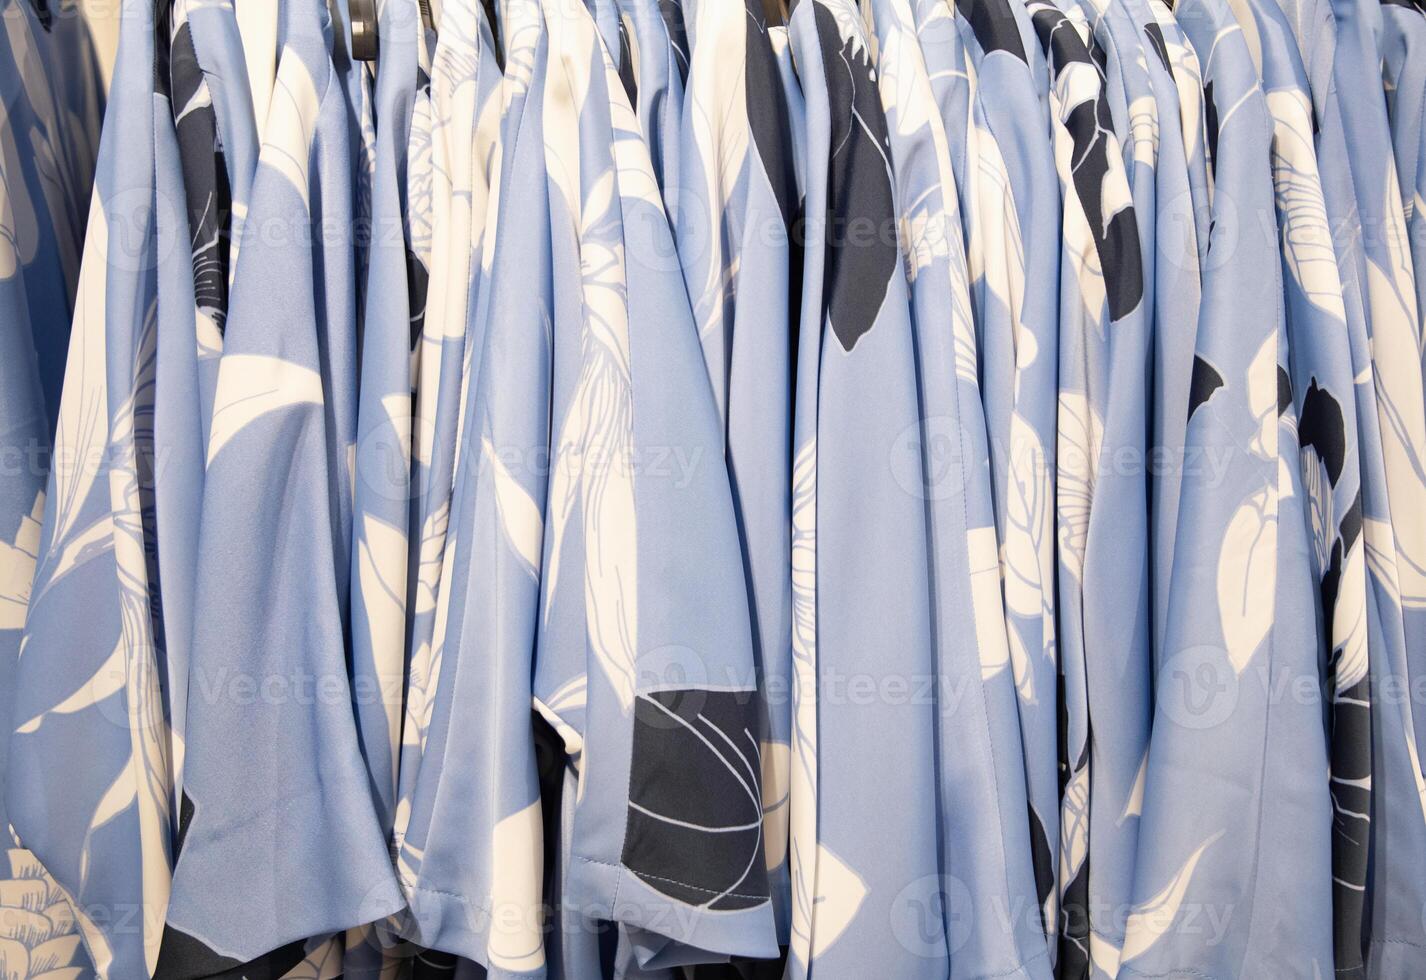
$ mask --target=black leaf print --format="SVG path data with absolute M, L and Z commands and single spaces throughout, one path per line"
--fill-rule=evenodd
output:
M 1044 911 L 1055 886 L 1054 858 L 1043 823 L 1034 809 L 1032 804 L 1028 810 L 1030 825 L 1030 838 L 1032 862 L 1041 917 L 1042 929 L 1045 925 Z
M 408 247 L 406 253 L 407 288 L 410 306 L 410 346 L 414 352 L 419 342 L 423 327 L 429 282 L 429 272 L 418 254 Z
M 1335 974 L 1339 977 L 1364 978 L 1363 928 L 1370 847 L 1372 752 L 1371 739 L 1372 691 L 1369 671 L 1343 690 L 1338 682 L 1345 650 L 1339 647 L 1332 650 L 1328 677 L 1331 694 L 1329 763 L 1333 816 L 1332 851 L 1334 943 Z M 1332 637 L 1346 554 L 1359 543 L 1362 523 L 1362 500 L 1360 491 L 1342 519 L 1320 587 L 1326 636 Z M 1335 401 L 1323 391 L 1317 403 L 1330 406 L 1319 414 L 1336 410 L 1336 429 L 1340 433 L 1341 417 Z M 1330 471 L 1331 438 L 1317 452 Z M 1308 395 L 1317 390 L 1314 381 Z
M 957 9 L 966 20 L 981 48 L 987 55 L 994 51 L 1003 51 L 1028 64 L 1019 28 L 1007 0 L 956 0 Z
M 294 941 L 247 963 L 217 953 L 200 940 L 170 925 L 166 925 L 161 941 L 158 961 L 154 973 L 154 980 L 279 980 L 305 958 L 305 940 Z
M 1318 386 L 1314 377 L 1310 382 L 1304 400 L 1299 427 L 1301 447 L 1305 449 L 1311 447 L 1326 468 L 1331 485 L 1335 487 L 1345 466 L 1346 446 L 1345 426 L 1340 405 L 1330 392 Z
M 279 980 L 305 957 L 305 941 L 294 942 L 247 963 L 217 953 L 201 940 L 170 925 L 165 925 L 153 980 L 272 980 Z M 174 860 L 179 858 L 196 810 L 195 804 L 186 791 L 180 794 L 178 830 L 174 844 Z
M 884 301 L 891 276 L 900 273 L 891 182 L 889 142 L 884 114 L 866 44 L 859 38 L 843 38 L 834 15 L 821 2 L 814 5 L 819 44 L 826 73 L 831 126 L 826 235 L 826 267 L 823 296 L 829 322 L 844 350 L 849 352 L 872 327 Z
M 1349 510 L 1344 514 L 1339 526 L 1339 533 L 1344 546 L 1348 550 L 1355 546 L 1362 529 L 1362 497 L 1360 489 Z
M 1150 23 L 1143 27 L 1151 49 L 1156 53 L 1166 72 L 1173 73 L 1165 39 L 1159 23 Z
M 1343 544 L 1339 537 L 1333 544 L 1328 565 L 1324 570 L 1320 586 L 1321 605 L 1325 615 L 1324 633 L 1330 637 L 1331 631 L 1332 615 L 1340 589 L 1343 555 Z
M 1073 185 L 1091 229 L 1103 273 L 1111 319 L 1119 320 L 1137 307 L 1143 296 L 1143 264 L 1136 217 L 1132 204 L 1107 217 L 1104 210 L 1104 182 L 1111 165 L 1110 140 L 1114 134 L 1111 110 L 1104 83 L 1102 63 L 1092 54 L 1063 12 L 1052 7 L 1037 4 L 1031 19 L 1037 35 L 1057 77 L 1071 63 L 1094 64 L 1102 79 L 1093 99 L 1068 108 L 1063 122 L 1073 141 Z
M 461 965 L 460 958 L 455 955 L 432 949 L 425 949 L 412 958 L 409 980 L 454 980 L 461 975 L 458 971 Z
M 1368 870 L 1371 811 L 1371 705 L 1370 679 L 1365 677 L 1348 690 L 1336 692 L 1333 700 L 1330 762 L 1333 811 L 1332 855 L 1335 972 L 1338 977 L 1365 977 L 1362 940 Z
M 1061 908 L 1059 951 L 1056 973 L 1058 980 L 1082 980 L 1090 975 L 1089 938 L 1090 929 L 1089 916 L 1089 861 L 1087 857 L 1076 875 L 1065 890 Z
M 1188 410 L 1189 421 L 1201 405 L 1207 402 L 1214 392 L 1224 385 L 1224 380 L 1221 374 L 1207 361 L 1200 356 L 1195 356 L 1190 385 L 1190 402 Z
M 187 20 L 181 21 L 173 35 L 170 60 L 171 103 L 178 142 L 192 254 L 195 305 L 199 313 L 206 315 L 221 334 L 224 329 L 228 304 L 232 196 L 223 148 L 207 79 L 199 63 Z
M 1204 107 L 1206 132 L 1208 147 L 1208 163 L 1211 172 L 1216 176 L 1216 163 L 1219 133 L 1219 116 L 1218 109 L 1213 96 L 1213 82 L 1209 81 L 1204 86 L 1205 103 Z
M 684 975 L 687 980 L 782 980 L 786 974 L 787 947 L 782 947 L 776 959 L 752 959 L 736 958 L 727 963 L 700 964 L 684 968 Z
M 1280 418 L 1291 409 L 1293 402 L 1293 392 L 1290 378 L 1285 368 L 1279 365 L 1277 371 L 1277 390 L 1278 394 L 1277 407 L 1277 413 Z
M 180 799 L 178 830 L 175 838 L 173 856 L 175 862 L 180 855 L 194 814 L 194 805 L 187 792 L 181 792 Z
M 636 700 L 629 800 L 622 863 L 654 890 L 690 905 L 725 911 L 755 907 L 770 900 L 763 855 L 760 748 L 756 734 L 755 699 L 750 691 L 679 689 L 640 694 Z
M 787 104 L 782 95 L 782 83 L 776 58 L 767 35 L 768 27 L 760 0 L 745 0 L 748 23 L 745 48 L 746 83 L 745 88 L 746 110 L 755 147 L 781 211 L 786 229 L 791 230 L 797 206 L 797 195 L 792 128 Z

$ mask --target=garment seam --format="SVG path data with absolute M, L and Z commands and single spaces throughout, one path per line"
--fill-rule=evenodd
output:
M 638 872 L 628 866 L 600 860 L 582 855 L 575 855 L 576 860 L 593 865 L 612 868 L 621 873 L 616 883 L 615 894 L 616 898 L 624 874 L 631 874 L 642 879 L 645 878 L 664 882 L 717 896 L 727 895 L 733 897 L 754 900 L 761 903 L 770 901 L 769 896 L 737 893 L 721 889 L 709 888 L 678 879 Z M 688 903 L 680 903 L 696 909 L 703 909 L 707 906 L 693 906 Z M 680 900 L 669 896 L 674 901 Z

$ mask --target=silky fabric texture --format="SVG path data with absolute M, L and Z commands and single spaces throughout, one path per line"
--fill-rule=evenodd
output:
M 1 57 L 0 338 L 0 681 L 8 726 L 0 807 L 15 845 L 0 868 L 0 975 L 30 978 L 816 978 L 1415 977 L 1426 968 L 1426 704 L 1426 452 L 1421 215 L 1426 13 L 1410 0 L 385 0 L 127 1 L 106 115 L 82 20 L 68 3 L 8 0 Z M 373 59 L 351 54 L 370 28 Z

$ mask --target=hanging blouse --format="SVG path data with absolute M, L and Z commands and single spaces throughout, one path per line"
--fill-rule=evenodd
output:
M 1164 642 L 1156 654 L 1157 712 L 1146 774 L 1134 909 L 1129 919 L 1122 959 L 1128 975 L 1153 975 L 1190 963 L 1225 974 L 1324 971 L 1330 955 L 1327 785 L 1320 704 L 1274 696 L 1273 678 L 1294 678 L 1318 685 L 1314 598 L 1307 560 L 1304 517 L 1281 288 L 1255 289 L 1249 284 L 1281 284 L 1275 220 L 1244 220 L 1243 215 L 1273 215 L 1269 116 L 1245 36 L 1225 4 L 1196 2 L 1174 12 L 1204 66 L 1214 195 L 1213 227 L 1204 265 L 1203 302 L 1196 343 L 1184 458 L 1219 459 L 1219 478 L 1183 481 Z M 1178 926 L 1183 908 L 1242 908 L 1213 938 Z M 1285 920 L 1275 912 L 1289 893 L 1303 907 L 1302 919 Z M 1300 768 L 1296 763 L 1306 752 L 1314 761 Z M 1280 858 L 1256 857 L 1282 847 Z
M 398 911 L 402 906 L 357 736 L 346 662 L 352 463 L 355 423 L 355 277 L 351 250 L 311 232 L 329 223 L 351 224 L 354 186 L 346 91 L 331 65 L 332 25 L 318 9 L 290 4 L 281 11 L 277 76 L 235 274 L 208 449 L 200 543 L 184 789 L 177 821 L 177 856 L 160 972 L 165 978 L 202 977 L 258 958 L 277 971 L 298 962 L 329 933 Z M 265 869 L 273 863 L 285 869 L 280 886 Z
M 15 673 L 13 719 L 6 801 L 14 831 L 63 888 L 96 970 L 112 976 L 147 976 L 155 964 L 169 887 L 170 744 L 159 680 L 163 667 L 154 642 L 143 535 L 143 492 L 138 461 L 140 418 L 151 410 L 156 319 L 153 315 L 153 127 L 156 35 L 150 3 L 126 5 L 89 215 L 64 387 L 55 433 L 55 458 L 71 462 L 51 471 L 24 642 Z M 90 916 L 94 908 L 136 910 L 138 921 Z
M 969 134 L 979 160 L 967 160 L 964 175 L 974 216 L 968 223 L 972 278 L 981 285 L 971 293 L 979 333 L 988 339 L 979 371 L 987 424 L 1010 663 L 1017 696 L 1036 894 L 1053 963 L 1058 919 L 1055 886 L 1059 831 L 1057 638 L 1054 578 L 1053 488 L 1058 362 L 1060 189 L 1054 163 L 1048 104 L 1041 80 L 1048 77 L 1024 5 L 996 0 L 977 0 L 955 7 L 955 23 L 976 90 L 975 127 Z M 922 48 L 934 47 L 935 32 L 920 30 Z M 990 343 L 991 319 L 1000 320 L 999 341 Z
M 1368 567 L 1380 584 L 1377 606 L 1388 634 L 1401 632 L 1404 654 L 1393 644 L 1380 666 L 1379 682 L 1408 683 L 1426 635 L 1418 625 L 1426 522 L 1426 509 L 1420 504 L 1426 484 L 1426 437 L 1412 356 L 1421 350 L 1410 254 L 1406 246 L 1399 184 L 1394 173 L 1385 98 L 1379 89 L 1352 84 L 1353 72 L 1380 72 L 1380 4 L 1333 3 L 1335 42 L 1333 65 L 1345 153 L 1361 228 L 1360 279 L 1364 298 L 1388 505 L 1363 515 Z M 1383 699 L 1373 717 L 1373 790 L 1381 812 L 1412 813 L 1419 809 L 1421 723 L 1408 699 Z M 1371 879 L 1372 936 L 1366 959 L 1369 971 L 1405 970 L 1404 943 L 1426 942 L 1426 924 L 1404 913 L 1407 903 L 1424 904 L 1426 884 L 1388 860 Z M 1426 822 L 1409 819 L 1373 822 L 1373 852 L 1381 854 L 1426 853 Z
M 612 54 L 591 17 L 546 7 L 551 67 L 543 99 L 555 293 L 552 332 L 554 366 L 550 464 L 535 693 L 567 745 L 579 745 L 578 783 L 570 826 L 564 901 L 584 916 L 615 921 L 646 969 L 720 955 L 772 956 L 776 949 L 762 844 L 760 770 L 751 635 L 727 472 L 719 452 L 717 417 L 682 276 L 649 257 L 672 254 L 673 241 L 646 147 Z
M 1088 976 L 1091 963 L 1110 975 L 1118 967 L 1116 924 L 1095 922 L 1107 910 L 1123 907 L 1134 858 L 1124 847 L 1123 824 L 1139 813 L 1131 782 L 1122 798 L 1109 790 L 1119 784 L 1108 778 L 1096 794 L 1095 704 L 1132 708 L 1134 691 L 1116 691 L 1114 671 L 1095 673 L 1090 662 L 1136 642 L 1123 634 L 1126 620 L 1107 610 L 1138 594 L 1143 569 L 1136 544 L 1144 510 L 1142 478 L 1108 465 L 1116 446 L 1141 446 L 1143 421 L 1129 392 L 1143 385 L 1144 271 L 1136 218 L 1104 79 L 1086 43 L 1087 29 L 1050 4 L 1030 3 L 1031 19 L 1052 71 L 1051 100 L 1056 159 L 1064 203 L 1061 266 L 1057 516 L 1064 727 L 1061 734 L 1060 971 L 1070 977 Z
M 69 4 L 45 21 L 27 4 L 6 10 L 0 47 L 0 235 L 0 427 L 6 464 L 0 474 L 0 717 L 11 717 L 22 636 L 41 544 L 46 485 L 60 405 L 65 348 L 69 339 L 103 103 L 103 88 L 86 25 Z M 0 974 L 23 977 L 64 969 L 79 974 L 92 970 L 65 893 L 31 851 L 12 842 L 5 784 L 9 755 L 9 735 L 0 739 L 0 835 Z
M 720 419 L 749 594 L 753 646 L 760 696 L 758 736 L 765 826 L 765 860 L 778 915 L 779 943 L 786 944 L 790 919 L 786 858 L 790 715 L 788 691 L 791 618 L 790 530 L 792 327 L 800 285 L 793 279 L 800 200 L 792 140 L 801 127 L 801 102 L 787 100 L 768 24 L 758 0 L 735 4 L 704 1 L 683 6 L 695 42 L 681 121 L 679 185 L 670 194 L 679 259 Z
M 506 86 L 516 112 L 503 133 L 505 161 L 496 171 L 500 185 L 492 200 L 501 213 L 475 216 L 474 202 L 484 205 L 485 159 L 475 132 L 500 91 L 488 30 L 470 9 L 466 21 L 482 26 L 480 35 L 438 41 L 435 64 L 439 74 L 463 64 L 477 73 L 456 87 L 450 77 L 433 84 L 433 95 L 450 87 L 472 101 L 469 113 L 445 116 L 438 143 L 451 147 L 473 187 L 471 224 L 462 237 L 443 233 L 445 269 L 431 280 L 433 300 L 438 287 L 448 294 L 426 308 L 431 330 L 484 345 L 467 359 L 457 343 L 443 352 L 434 426 L 447 440 L 443 467 L 433 467 L 433 480 L 456 478 L 447 504 L 428 505 L 425 527 L 448 505 L 451 524 L 441 553 L 423 541 L 422 562 L 444 563 L 435 600 L 434 617 L 413 656 L 413 678 L 422 678 L 421 700 L 407 718 L 397 860 L 410 907 L 405 934 L 417 943 L 480 962 L 496 974 L 541 970 L 546 963 L 541 933 L 542 821 L 530 711 L 535 612 L 539 593 L 542 483 L 548 472 L 526 468 L 548 441 L 549 248 L 538 115 L 543 39 L 532 4 L 510 4 Z M 455 288 L 471 274 L 476 228 L 501 229 L 481 275 L 480 310 L 489 309 L 487 326 L 456 329 L 449 317 L 484 316 Z M 461 411 L 459 465 L 452 470 L 457 422 L 442 415 Z M 487 373 L 487 352 L 500 351 L 500 374 Z M 453 255 L 463 247 L 466 272 L 457 273 Z M 462 365 L 470 371 L 462 404 Z M 445 93 L 432 103 L 445 107 Z
M 1405 226 L 1414 269 L 1426 265 L 1426 218 L 1421 202 L 1426 199 L 1426 158 L 1422 152 L 1426 145 L 1426 36 L 1426 8 L 1417 0 L 1387 1 L 1382 3 L 1382 32 L 1379 44 L 1382 56 L 1382 69 L 1396 170 L 1405 216 Z M 1426 283 L 1417 278 L 1416 297 L 1419 318 L 1426 309 Z

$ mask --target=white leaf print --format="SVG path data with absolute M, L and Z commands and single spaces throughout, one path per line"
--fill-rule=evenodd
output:
M 37 496 L 29 515 L 21 517 L 13 545 L 0 540 L 0 630 L 18 630 L 23 628 L 39 549 L 40 532 L 45 496 L 42 490 Z
M 1041 615 L 1045 608 L 1045 587 L 1052 579 L 1050 538 L 1052 487 L 1043 446 L 1034 430 L 1018 411 L 1011 413 L 1008 488 L 1002 559 L 1006 605 L 1016 615 L 1028 617 Z
M 1017 628 L 1013 624 L 1007 623 L 1006 630 L 1012 674 L 1019 698 L 1022 704 L 1034 704 L 1036 700 L 1034 676 L 1029 654 Z
M 587 26 L 584 17 L 541 4 L 544 11 L 551 60 L 544 88 L 544 137 L 546 166 L 550 180 L 563 197 L 566 210 L 577 222 L 580 211 L 582 178 L 578 120 L 588 93 L 592 72 L 593 45 L 590 38 L 570 39 L 569 34 Z
M 1302 477 L 1308 503 L 1308 511 L 1316 568 L 1323 569 L 1327 567 L 1331 548 L 1336 536 L 1336 521 L 1332 496 L 1332 487 L 1326 471 L 1315 448 L 1309 444 L 1300 449 Z
M 1405 725 L 1404 734 L 1410 765 L 1414 778 L 1423 816 L 1426 817 L 1426 773 L 1423 773 L 1415 740 L 1414 727 L 1410 718 L 1408 717 Z
M 1217 567 L 1217 593 L 1221 630 L 1229 659 L 1238 675 L 1242 673 L 1270 630 L 1273 621 L 1277 567 L 1277 500 L 1269 486 L 1251 493 L 1240 505 L 1230 521 L 1220 548 Z
M 1103 441 L 1103 423 L 1084 392 L 1067 391 L 1060 394 L 1058 419 L 1057 488 L 1058 531 L 1061 560 L 1074 579 L 1082 581 L 1088 530 Z
M 1122 961 L 1130 961 L 1151 948 L 1172 926 L 1189 886 L 1197 864 L 1208 847 L 1224 835 L 1220 830 L 1203 842 L 1199 846 L 1160 892 L 1135 908 L 1127 920 L 1125 940 L 1122 949 Z
M 630 389 L 627 310 L 624 294 L 622 241 L 599 243 L 591 221 L 587 221 L 582 253 L 586 313 L 581 372 L 574 397 L 581 405 L 576 415 L 586 422 L 579 475 L 585 550 L 584 574 L 586 611 L 592 650 L 627 712 L 633 708 L 638 625 L 637 604 L 637 528 L 633 473 L 627 463 L 632 446 L 632 393 Z M 591 198 L 600 203 L 599 187 L 613 186 L 601 180 Z M 618 208 L 617 202 L 604 203 L 606 209 Z
M 1407 608 L 1426 608 L 1426 509 L 1419 502 L 1426 489 L 1426 408 L 1423 404 L 1420 336 L 1409 253 L 1401 247 L 1408 238 L 1400 223 L 1399 193 L 1396 180 L 1389 180 L 1382 220 L 1390 225 L 1380 233 L 1393 267 L 1385 270 L 1374 260 L 1367 261 L 1368 293 L 1372 318 L 1372 356 L 1383 457 L 1389 491 L 1391 523 L 1396 537 L 1396 575 L 1402 605 Z
M 319 108 L 319 97 L 315 83 L 305 63 L 295 50 L 285 49 L 281 56 L 266 123 L 263 127 L 263 141 L 259 163 L 270 166 L 289 181 L 305 206 L 309 206 L 309 184 L 308 173 Z
M 587 675 L 581 674 L 572 678 L 559 688 L 545 700 L 533 698 L 535 708 L 551 725 L 561 737 L 567 754 L 578 771 L 583 745 L 583 735 L 567 720 L 571 715 L 582 716 L 587 703 Z
M 1075 878 L 1088 855 L 1089 839 L 1089 770 L 1086 765 L 1077 770 L 1066 785 L 1062 799 L 1060 857 L 1060 881 L 1062 886 Z
M 39 230 L 29 191 L 23 184 L 24 178 L 7 104 L 0 104 L 0 281 L 16 276 L 21 267 L 33 261 L 39 240 Z M 17 185 L 11 189 L 12 180 Z
M 1294 89 L 1278 89 L 1265 93 L 1273 122 L 1272 160 L 1274 188 L 1281 220 L 1284 253 L 1290 271 L 1302 292 L 1312 303 L 1341 323 L 1346 322 L 1337 257 L 1325 208 L 1314 145 L 1312 109 L 1304 92 Z
M 449 500 L 445 500 L 425 518 L 421 532 L 417 588 L 415 596 L 415 613 L 422 616 L 436 608 L 443 568 L 449 522 Z
M 52 459 L 55 496 L 50 543 L 52 550 L 63 548 L 103 465 L 108 436 L 105 298 L 108 268 L 108 226 L 97 186 L 89 212 L 86 253 L 82 264 L 54 446 L 64 448 Z
M 1089 937 L 1090 959 L 1097 972 L 1109 977 L 1117 976 L 1120 964 L 1123 958 L 1120 947 L 1117 943 L 1099 932 L 1091 930 Z
M 1144 753 L 1127 803 L 1118 823 L 1122 824 L 1131 817 L 1136 817 L 1142 814 L 1149 756 L 1147 748 Z
M 321 378 L 317 372 L 276 357 L 263 355 L 227 354 L 221 359 L 217 378 L 207 463 L 210 467 L 218 454 L 245 426 L 261 416 L 292 405 L 304 404 L 321 405 L 323 401 Z
M 903 213 L 897 226 L 900 244 L 905 260 L 907 281 L 914 283 L 920 273 L 938 260 L 947 258 L 949 254 L 948 239 L 945 229 L 944 212 L 927 204 Z
M 547 597 L 553 597 L 562 569 L 564 533 L 577 504 L 584 535 L 584 590 L 589 646 L 625 711 L 633 710 L 637 640 L 637 540 L 633 474 L 628 463 L 633 443 L 627 307 L 620 205 L 614 173 L 608 170 L 592 181 L 588 195 L 572 211 L 578 226 L 584 313 L 579 377 L 556 444 L 556 472 L 551 481 L 550 507 L 552 542 Z M 575 96 L 571 91 L 552 101 L 552 91 L 580 87 L 589 76 L 573 69 L 591 64 L 585 59 L 595 40 L 592 25 L 583 17 L 547 17 L 552 51 L 558 52 L 564 67 L 563 80 L 552 67 L 545 109 L 574 130 L 578 120 L 567 115 Z M 561 142 L 552 139 L 546 128 L 546 157 L 552 176 L 560 165 Z M 569 143 L 562 151 L 577 152 L 577 146 Z M 577 188 L 572 184 L 563 188 L 567 195 Z
M 195 308 L 196 355 L 201 361 L 222 355 L 223 336 L 209 310 Z M 235 251 L 236 244 L 230 247 Z M 230 253 L 230 260 L 234 257 Z
M 747 112 L 745 61 L 746 16 L 740 8 L 730 16 L 730 9 L 718 4 L 701 3 L 697 6 L 690 32 L 699 39 L 692 53 L 694 61 L 689 74 L 689 86 L 685 98 L 684 113 L 702 164 L 707 201 L 726 211 L 746 162 L 749 146 L 750 127 Z M 721 264 L 710 261 L 710 269 Z
M 1132 100 L 1128 108 L 1129 116 L 1129 139 L 1132 145 L 1132 157 L 1135 162 L 1150 167 L 1156 166 L 1159 138 L 1157 109 L 1155 99 L 1151 96 L 1142 96 Z
M 859 18 L 857 4 L 850 2 L 836 2 L 826 4 L 824 8 L 832 15 L 842 40 L 851 43 L 851 54 L 864 56 L 871 64 L 878 60 L 868 49 L 867 44 L 870 36 L 867 31 L 865 22 Z
M 543 830 L 540 803 L 536 800 L 521 810 L 500 820 L 493 829 L 491 844 L 492 855 L 490 905 L 491 914 L 487 950 L 492 965 L 503 970 L 522 972 L 536 970 L 544 965 L 541 910 L 543 863 Z
M 368 622 L 379 690 L 387 717 L 387 730 L 392 736 L 392 760 L 395 764 L 399 757 L 399 729 L 402 706 L 401 692 L 405 675 L 404 651 L 405 627 L 405 587 L 408 556 L 407 540 L 404 531 L 366 513 L 358 546 L 358 570 L 361 602 Z
M 439 680 L 442 663 L 443 645 L 422 642 L 412 655 L 408 674 L 403 744 L 417 746 L 424 751 L 436 701 L 435 693 Z
M 796 936 L 799 922 L 806 923 L 810 928 L 809 963 L 823 955 L 844 934 L 859 910 L 867 894 L 865 881 L 824 845 L 818 845 L 816 855 L 816 875 L 812 891 L 802 891 L 801 882 L 795 881 L 793 897 L 793 929 Z
M 136 421 L 141 409 L 139 397 L 152 398 L 156 367 L 157 311 L 155 299 L 146 312 L 136 339 L 131 392 L 113 416 L 109 470 L 110 504 L 113 517 L 113 553 L 117 578 L 121 631 L 118 649 L 124 653 L 124 686 L 131 751 L 129 762 L 136 784 L 143 898 L 150 908 L 166 908 L 170 889 L 170 840 L 169 803 L 173 786 L 169 736 L 154 654 L 146 556 L 137 465 Z M 151 972 L 156 964 L 163 927 L 157 917 L 146 917 L 142 925 L 145 960 Z M 142 409 L 151 410 L 151 401 Z
M 764 827 L 765 863 L 769 870 L 779 867 L 786 859 L 788 847 L 791 747 L 787 742 L 764 741 L 761 746 L 761 790 Z
M 915 34 L 905 29 L 883 31 L 878 67 L 882 77 L 878 87 L 887 119 L 902 136 L 913 136 L 930 123 L 930 109 L 935 103 L 924 98 L 920 89 L 917 67 L 910 59 L 921 60 L 920 52 L 906 49 L 915 42 Z M 896 13 L 910 12 L 899 7 Z
M 816 509 L 817 445 L 813 438 L 798 450 L 793 469 L 791 562 L 792 568 L 793 721 L 789 802 L 789 864 L 793 897 L 790 955 L 804 964 L 811 963 L 813 900 L 817 887 L 817 672 L 816 649 Z
M 994 526 L 967 529 L 967 549 L 973 614 L 981 665 L 982 678 L 987 679 L 1007 667 L 1010 655 L 1005 630 L 1005 622 L 1000 589 L 1000 571 Z
M 573 515 L 579 488 L 577 479 L 587 424 L 583 417 L 584 405 L 582 399 L 573 399 L 570 405 L 557 438 L 552 448 L 553 465 L 548 494 L 548 507 L 551 544 L 549 557 L 545 567 L 544 614 L 547 620 L 563 571 L 563 547 L 566 526 Z
M 1336 667 L 1336 686 L 1339 691 L 1349 690 L 1367 675 L 1369 664 L 1366 603 L 1364 543 L 1359 539 L 1347 555 L 1343 564 L 1332 621 L 1333 636 L 1329 638 L 1334 648 L 1341 650 Z
M 275 8 L 264 3 L 238 3 L 232 5 L 241 41 L 254 117 L 260 127 L 267 120 L 272 97 L 277 67 L 278 37 L 278 18 Z
M 495 489 L 497 507 L 501 518 L 506 538 L 515 552 L 524 563 L 529 574 L 537 577 L 543 540 L 543 520 L 539 509 L 526 490 L 512 475 L 487 437 L 482 439 L 482 453 L 491 471 Z
M 407 155 L 407 205 L 404 216 L 407 227 L 406 231 L 411 251 L 428 271 L 431 265 L 434 233 L 433 223 L 437 210 L 434 205 L 435 196 L 433 152 L 433 112 L 429 89 L 417 93 L 413 108 Z
M 91 835 L 135 803 L 137 799 L 137 786 L 132 769 L 126 766 L 121 771 L 99 802 L 90 820 L 89 831 Z
M 972 171 L 976 217 L 974 232 L 980 246 L 970 251 L 975 260 L 971 279 L 984 277 L 987 286 L 1009 313 L 1012 340 L 1016 347 L 1016 363 L 1020 367 L 1020 343 L 1030 335 L 1023 322 L 1024 286 L 1024 252 L 1013 189 L 998 143 L 984 124 L 977 109 L 977 125 L 972 128 L 977 159 Z M 1033 361 L 1033 350 L 1028 354 Z
M 74 714 L 92 706 L 122 690 L 126 679 L 125 651 L 122 640 L 106 660 L 85 683 L 54 706 L 38 714 L 16 727 L 15 732 L 26 734 L 36 731 L 49 716 Z
M 1255 453 L 1266 460 L 1277 461 L 1278 412 L 1277 335 L 1274 331 L 1266 338 L 1248 367 L 1246 377 L 1246 391 L 1249 410 L 1257 421 L 1258 431 L 1248 447 Z
M 397 437 L 402 454 L 402 460 L 408 462 L 412 459 L 412 438 L 411 399 L 407 393 L 394 393 L 381 397 L 381 403 L 388 423 Z M 422 466 L 429 466 L 429 459 L 421 459 Z M 429 434 L 422 442 L 429 442 Z
M 1396 569 L 1395 539 L 1390 522 L 1367 517 L 1363 521 L 1363 538 L 1368 568 L 1386 592 L 1388 601 L 1397 608 L 1402 607 Z

